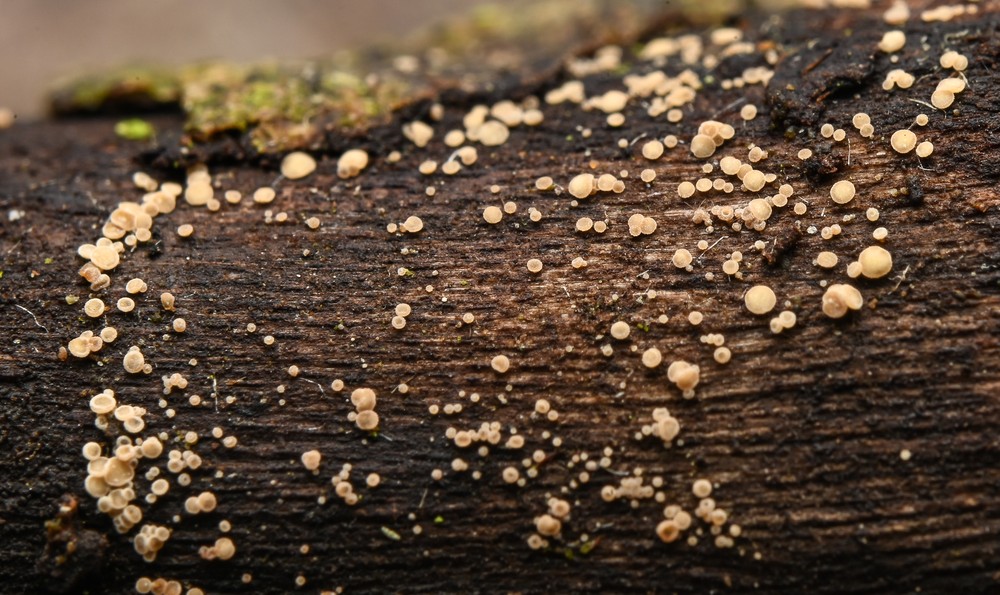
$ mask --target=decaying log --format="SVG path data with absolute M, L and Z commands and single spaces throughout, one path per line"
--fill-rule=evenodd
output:
M 576 78 L 567 66 L 490 91 L 438 90 L 443 119 L 434 121 L 432 100 L 411 103 L 362 135 L 321 135 L 316 173 L 295 182 L 278 176 L 279 156 L 254 154 L 245 134 L 228 134 L 184 150 L 182 114 L 148 117 L 159 134 L 152 143 L 122 140 L 109 116 L 30 123 L 0 132 L 0 329 L 1 592 L 129 592 L 139 577 L 163 577 L 206 592 L 546 592 L 985 593 L 1000 590 L 1000 444 L 996 432 L 1000 411 L 1000 258 L 997 247 L 998 13 L 990 2 L 945 22 L 925 22 L 914 4 L 897 62 L 878 49 L 886 6 L 747 14 L 733 21 L 750 47 L 711 64 L 670 56 L 662 67 L 672 78 L 690 67 L 702 85 L 677 124 L 646 115 L 650 99 L 632 98 L 619 128 L 602 111 L 540 101 L 542 124 L 513 127 L 506 144 L 478 147 L 478 160 L 452 175 L 417 173 L 426 158 L 445 163 L 453 151 L 440 140 L 476 105 L 538 97 Z M 165 449 L 193 450 L 203 461 L 186 488 L 166 467 L 168 455 L 140 461 L 134 485 L 143 521 L 121 536 L 84 489 L 86 442 L 112 448 L 121 426 L 98 430 L 87 401 L 109 387 L 120 403 L 147 409 L 142 438 L 165 432 Z M 241 190 L 243 202 L 211 212 L 184 204 L 156 219 L 151 240 L 123 253 L 109 289 L 93 292 L 79 276 L 78 246 L 94 242 L 118 201 L 140 201 L 134 172 L 181 183 L 191 154 L 206 162 L 218 190 Z M 742 531 L 724 548 L 700 518 L 673 543 L 662 543 L 655 531 L 670 503 L 694 513 L 693 481 L 713 483 L 712 499 Z M 759 232 L 713 217 L 712 230 L 692 220 L 698 208 L 744 207 L 786 182 L 795 192 Z M 583 76 L 589 98 L 623 86 L 623 76 L 661 68 L 635 55 L 642 43 L 626 43 L 619 65 Z M 864 296 L 863 308 L 837 320 L 822 314 L 824 284 L 852 283 Z M 688 146 L 700 123 L 714 118 L 736 129 L 710 160 L 694 158 Z M 892 252 L 892 272 L 881 279 L 849 278 L 845 268 L 873 243 Z M 569 180 L 581 172 L 609 173 L 625 183 L 624 193 L 601 192 L 570 205 Z M 571 503 L 560 533 L 536 551 L 527 544 L 552 496 Z M 725 154 L 778 177 L 758 196 L 718 169 Z M 363 432 L 349 419 L 351 392 L 361 386 L 377 392 L 378 432 Z M 168 526 L 173 532 L 153 563 L 143 562 L 130 542 L 145 523 Z M 87 358 L 57 355 L 76 335 L 115 326 L 118 338 Z M 663 497 L 603 501 L 601 491 L 638 474 Z M 485 421 L 503 429 L 500 445 L 458 447 L 446 430 L 477 430 Z M 667 377 L 667 366 L 678 359 L 700 365 L 700 380 L 690 400 Z M 908 127 L 935 146 L 929 158 L 893 151 L 890 135 Z M 744 308 L 744 292 L 761 283 L 778 295 L 774 313 L 755 317 Z M 200 559 L 199 550 L 223 536 L 219 522 L 228 520 L 237 554 L 229 561 Z M 663 407 L 681 423 L 672 446 L 641 431 Z M 347 148 L 364 148 L 371 160 L 358 178 L 338 179 L 337 158 Z M 967 78 L 967 87 L 946 110 L 928 104 L 940 79 Z M 703 177 L 733 180 L 736 189 L 678 197 L 678 184 Z M 420 150 L 399 133 L 414 118 L 431 123 L 437 135 Z M 149 284 L 130 314 L 113 307 L 132 277 Z M 346 505 L 330 482 L 346 462 L 359 503 Z M 656 161 L 642 158 L 643 144 L 669 134 L 681 141 Z M 153 373 L 128 374 L 121 363 L 130 346 L 139 346 Z M 216 494 L 215 512 L 184 513 L 185 499 L 205 491 Z M 171 490 L 149 505 L 147 470 L 156 464 Z M 755 67 L 774 69 L 769 84 L 723 85 Z M 910 89 L 882 90 L 886 74 L 896 67 L 915 75 Z M 637 213 L 657 220 L 656 232 L 632 238 L 626 221 Z M 851 179 L 858 196 L 846 206 L 831 202 L 830 186 Z M 493 226 L 483 221 L 483 209 L 512 201 L 518 208 Z M 782 309 L 796 313 L 796 326 L 775 335 L 768 321 Z M 705 335 L 722 334 L 733 360 L 719 365 Z M 969 58 L 963 76 L 940 67 L 946 49 Z M 97 320 L 85 316 L 82 305 L 96 296 L 111 308 Z M 250 195 L 262 185 L 277 189 L 274 203 L 255 206 Z M 418 234 L 386 231 L 412 215 L 424 223 Z M 581 216 L 608 223 L 606 233 L 575 231 Z M 188 387 L 165 395 L 161 376 L 185 375 Z M 317 474 L 304 469 L 300 456 L 313 448 L 323 455 Z M 862 138 L 851 118 L 868 113 L 875 135 Z M 663 353 L 663 364 L 647 369 L 640 357 L 651 346 Z M 722 272 L 734 252 L 742 252 L 741 279 Z M 671 263 L 680 247 L 694 254 L 691 272 Z M 390 324 L 400 302 L 412 306 L 403 330 Z M 631 324 L 630 337 L 615 341 L 608 331 L 616 320 Z M 847 131 L 841 143 L 820 134 L 825 122 Z M 814 263 L 821 250 L 839 255 L 832 270 Z M 685 32 L 665 28 L 642 33 L 640 42 Z M 506 467 L 518 468 L 524 487 L 504 483 Z M 699 29 L 705 57 L 722 51 Z M 751 143 L 769 152 L 766 160 L 747 161 Z M 521 450 L 502 446 L 514 431 L 526 440 Z M 547 400 L 558 419 L 535 412 L 538 399 Z M 161 292 L 176 296 L 176 312 L 161 307 Z M 511 362 L 504 374 L 490 366 L 501 353 Z M 536 189 L 542 176 L 552 176 L 558 189 Z M 740 118 L 744 105 L 757 106 L 755 119 Z M 175 233 L 182 223 L 195 227 L 189 239 Z M 537 275 L 525 267 L 535 257 L 544 264 Z M 184 333 L 171 330 L 177 316 L 188 322 Z M 649 167 L 657 174 L 648 185 L 638 178 Z M 212 429 L 239 441 L 229 449 Z M 835 223 L 842 233 L 822 239 Z

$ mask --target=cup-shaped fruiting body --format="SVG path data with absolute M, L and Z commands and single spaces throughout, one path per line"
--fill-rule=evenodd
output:
M 842 180 L 837 182 L 831 187 L 830 194 L 832 200 L 838 204 L 846 204 L 850 202 L 854 199 L 856 192 L 854 184 L 847 180 Z
M 672 382 L 681 390 L 686 392 L 694 389 L 697 385 L 700 379 L 700 370 L 699 366 L 691 364 L 683 360 L 678 360 L 671 363 L 667 371 L 668 380 Z
M 358 388 L 353 391 L 350 397 L 352 403 L 358 412 L 374 410 L 376 403 L 376 393 L 371 388 Z
M 644 143 L 642 150 L 642 154 L 645 159 L 650 160 L 657 160 L 664 154 L 664 144 L 660 141 L 655 139 Z
M 505 373 L 509 370 L 510 366 L 510 362 L 509 358 L 505 355 L 500 354 L 491 359 L 491 367 L 497 372 L 501 374 Z
M 492 225 L 498 223 L 502 220 L 503 216 L 503 212 L 499 207 L 495 206 L 489 206 L 484 209 L 483 214 L 483 219 L 488 223 Z
M 776 296 L 771 288 L 763 285 L 757 285 L 748 290 L 744 297 L 745 305 L 750 312 L 757 315 L 761 315 L 766 314 L 773 310 L 776 304 Z
M 895 151 L 901 154 L 906 154 L 914 150 L 917 144 L 917 138 L 915 133 L 907 129 L 901 129 L 894 132 L 890 139 L 890 144 Z
M 676 540 L 680 535 L 680 529 L 674 520 L 664 520 L 659 523 L 656 528 L 657 536 L 665 543 L 670 543 Z
M 321 454 L 317 449 L 304 452 L 301 456 L 301 462 L 306 469 L 310 471 L 315 471 L 319 468 L 321 461 Z
M 850 310 L 859 310 L 863 304 L 863 299 L 861 293 L 854 287 L 848 284 L 832 284 L 825 292 L 822 299 L 822 309 L 824 313 L 831 318 L 841 318 Z
M 103 271 L 111 270 L 117 267 L 120 261 L 120 257 L 117 249 L 111 244 L 97 244 L 90 253 L 90 260 L 96 267 Z
M 361 149 L 351 149 L 342 154 L 337 163 L 337 176 L 342 179 L 347 179 L 358 176 L 364 168 L 368 166 L 369 158 L 368 153 Z
M 567 186 L 567 191 L 574 197 L 578 199 L 587 198 L 592 193 L 596 186 L 596 181 L 594 175 L 589 173 L 584 173 L 573 177 Z
M 561 532 L 562 524 L 560 520 L 548 514 L 544 514 L 535 519 L 535 524 L 537 532 L 544 536 L 550 537 L 558 535 Z
M 678 268 L 683 269 L 692 264 L 693 256 L 689 250 L 682 248 L 677 250 L 676 250 L 671 260 L 673 265 Z
M 418 233 L 423 229 L 424 225 L 422 219 L 414 215 L 410 215 L 400 226 L 400 231 L 407 233 Z
M 906 37 L 904 32 L 899 30 L 894 30 L 885 32 L 878 46 L 881 51 L 887 53 L 893 53 L 902 49 L 905 45 L 906 41 Z
M 126 371 L 133 374 L 143 372 L 145 364 L 144 357 L 138 346 L 132 346 L 123 358 L 123 366 Z
M 281 171 L 282 175 L 289 179 L 294 180 L 303 178 L 311 174 L 316 168 L 316 160 L 305 152 L 292 152 L 284 157 L 281 164 Z
M 641 359 L 643 365 L 648 368 L 655 368 L 659 366 L 662 361 L 662 354 L 657 348 L 653 347 L 643 352 Z
M 618 340 L 622 340 L 627 339 L 630 334 L 630 326 L 625 321 L 617 321 L 610 326 L 610 333 L 612 337 Z
M 491 120 L 484 123 L 476 129 L 475 134 L 477 140 L 485 146 L 492 147 L 499 146 L 503 144 L 508 140 L 510 132 L 508 127 L 502 122 L 495 120 Z
M 861 266 L 861 274 L 868 278 L 874 279 L 883 277 L 891 271 L 892 267 L 892 257 L 890 252 L 879 246 L 869 246 L 860 253 L 858 261 Z
M 372 410 L 365 410 L 357 413 L 356 424 L 359 429 L 366 431 L 371 431 L 377 429 L 379 422 L 379 416 Z

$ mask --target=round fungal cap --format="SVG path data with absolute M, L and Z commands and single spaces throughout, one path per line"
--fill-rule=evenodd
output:
M 891 271 L 892 267 L 892 258 L 891 253 L 880 246 L 869 246 L 860 253 L 858 261 L 861 266 L 861 274 L 868 278 L 874 279 L 883 277 Z
M 490 120 L 481 125 L 477 131 L 477 137 L 479 142 L 486 146 L 498 146 L 504 144 L 508 139 L 510 134 L 509 129 L 504 123 L 494 120 Z
M 567 187 L 568 192 L 577 199 L 588 198 L 595 188 L 595 175 L 588 173 L 578 175 L 571 179 Z
M 833 284 L 828 287 L 822 298 L 822 309 L 825 315 L 831 318 L 841 318 L 850 310 L 859 310 L 863 304 L 863 299 L 861 293 L 853 286 L 846 284 Z
M 365 431 L 370 431 L 376 429 L 379 423 L 379 417 L 372 409 L 358 412 L 355 422 L 358 428 Z
M 766 183 L 766 175 L 762 172 L 758 170 L 751 170 L 743 177 L 743 184 L 749 191 L 754 192 L 760 191 Z
M 668 380 L 674 383 L 680 389 L 684 391 L 693 390 L 699 382 L 700 378 L 700 367 L 689 363 L 683 360 L 678 360 L 671 363 L 667 371 Z
M 90 408 L 92 412 L 98 415 L 107 415 L 113 412 L 117 405 L 114 396 L 105 392 L 92 397 L 90 401 Z
M 314 471 L 318 469 L 322 459 L 321 453 L 317 450 L 310 450 L 301 454 L 301 462 L 306 469 L 310 471 Z
M 643 352 L 641 360 L 644 366 L 648 368 L 655 368 L 659 366 L 662 361 L 662 354 L 657 348 L 653 347 Z
M 162 443 L 156 435 L 143 440 L 139 450 L 144 458 L 156 458 L 162 454 L 163 448 Z
M 361 149 L 352 149 L 347 151 L 338 159 L 337 166 L 337 174 L 340 179 L 348 179 L 359 175 L 364 168 L 368 166 L 369 158 L 368 153 Z
M 105 245 L 96 245 L 90 253 L 90 259 L 93 264 L 103 271 L 111 270 L 117 267 L 120 261 L 120 257 L 117 249 L 111 244 Z
M 299 151 L 286 155 L 282 161 L 280 170 L 283 176 L 289 179 L 294 180 L 300 179 L 309 175 L 315 171 L 317 165 L 315 159 L 306 153 Z
M 642 148 L 642 153 L 643 157 L 649 160 L 658 160 L 663 154 L 664 150 L 664 146 L 662 142 L 654 139 L 645 143 Z
M 854 184 L 847 180 L 842 180 L 837 182 L 831 187 L 830 194 L 832 200 L 838 204 L 846 204 L 850 202 L 854 199 L 856 192 Z
M 549 537 L 557 535 L 561 532 L 561 521 L 549 514 L 545 514 L 536 518 L 535 521 L 536 529 L 540 535 Z
M 901 154 L 906 154 L 912 151 L 917 146 L 917 138 L 915 133 L 907 129 L 900 129 L 893 133 L 890 140 L 890 144 L 895 151 Z
M 763 285 L 757 285 L 748 290 L 744 297 L 746 308 L 752 313 L 758 315 L 766 314 L 772 311 L 776 304 L 776 297 L 773 291 L 770 287 Z
M 500 222 L 503 217 L 503 212 L 498 206 L 487 206 L 483 212 L 483 219 L 489 224 L 495 224 Z
M 906 36 L 902 31 L 896 30 L 887 31 L 883 36 L 878 46 L 881 51 L 887 53 L 891 53 L 899 51 L 905 46 L 906 40 Z
M 502 374 L 507 372 L 510 367 L 510 362 L 509 358 L 505 355 L 500 354 L 491 359 L 491 367 L 497 372 Z
M 217 539 L 213 548 L 215 557 L 221 560 L 230 560 L 235 554 L 236 549 L 232 540 L 226 536 L 221 538 Z
M 137 373 L 142 372 L 145 364 L 145 361 L 143 355 L 137 346 L 132 346 L 123 358 L 123 365 L 126 371 L 130 373 Z
M 425 123 L 420 121 L 414 121 L 403 126 L 403 132 L 404 136 L 414 143 L 417 147 L 422 148 L 426 146 L 434 135 L 434 131 L 432 127 Z
M 211 492 L 206 491 L 199 494 L 197 498 L 198 505 L 201 511 L 206 513 L 214 511 L 217 505 L 217 500 L 215 495 Z
M 680 535 L 680 529 L 674 520 L 664 520 L 659 523 L 656 528 L 656 533 L 660 540 L 665 543 L 670 543 L 676 541 Z
M 270 187 L 262 187 L 255 190 L 252 196 L 253 201 L 258 204 L 269 204 L 275 199 L 276 193 L 274 189 Z
M 691 265 L 693 258 L 691 253 L 686 249 L 683 248 L 676 250 L 672 258 L 672 264 L 677 268 L 683 269 Z
M 103 315 L 105 310 L 105 305 L 103 301 L 97 298 L 92 298 L 85 303 L 84 310 L 86 315 L 93 318 Z
M 625 321 L 617 321 L 610 326 L 610 333 L 613 338 L 621 340 L 627 339 L 630 333 L 630 326 Z
M 692 492 L 697 498 L 702 499 L 709 497 L 712 492 L 712 486 L 711 482 L 705 479 L 699 479 L 692 483 Z
M 376 407 L 376 392 L 370 388 L 363 388 L 365 387 L 353 390 L 350 398 L 352 403 L 358 412 L 372 410 Z
M 692 139 L 690 145 L 690 149 L 693 155 L 700 159 L 710 158 L 715 152 L 717 145 L 714 139 L 710 136 L 706 134 L 697 134 Z
M 424 225 L 422 220 L 417 216 L 409 216 L 402 224 L 400 228 L 403 231 L 410 233 L 418 233 L 423 229 Z

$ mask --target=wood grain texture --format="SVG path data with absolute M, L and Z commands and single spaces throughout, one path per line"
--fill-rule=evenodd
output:
M 341 586 L 348 592 L 542 592 L 989 593 L 999 589 L 1000 420 L 1000 270 L 997 185 L 997 14 L 984 5 L 980 14 L 942 25 L 911 21 L 901 62 L 921 81 L 907 94 L 881 91 L 888 60 L 873 49 L 884 28 L 878 12 L 824 11 L 746 17 L 738 23 L 752 40 L 774 42 L 782 55 L 769 89 L 703 90 L 680 126 L 651 120 L 634 104 L 622 129 L 605 127 L 603 114 L 548 106 L 541 127 L 516 129 L 503 147 L 479 149 L 479 162 L 454 176 L 422 177 L 415 168 L 425 157 L 447 158 L 445 146 L 419 152 L 399 137 L 397 122 L 354 141 L 376 157 L 361 178 L 339 181 L 331 154 L 306 181 L 277 180 L 272 163 L 227 160 L 223 143 L 208 153 L 217 181 L 245 192 L 273 182 L 289 224 L 264 224 L 263 208 L 246 203 L 213 213 L 184 206 L 157 221 L 154 241 L 125 257 L 105 295 L 117 299 L 127 278 L 144 277 L 151 287 L 132 314 L 108 314 L 120 337 L 91 360 L 60 362 L 56 350 L 83 330 L 101 328 L 63 298 L 88 292 L 77 280 L 76 246 L 93 240 L 116 201 L 139 197 L 129 178 L 143 164 L 136 146 L 114 138 L 110 119 L 33 123 L 0 133 L 0 207 L 24 214 L 0 224 L 0 356 L 1 590 L 127 593 L 138 576 L 163 576 L 216 593 L 316 592 Z M 196 430 L 204 466 L 145 511 L 144 521 L 172 525 L 174 533 L 154 564 L 143 563 L 83 490 L 85 441 L 113 441 L 95 428 L 85 398 L 110 386 L 123 402 L 148 408 L 147 429 L 176 436 Z M 684 145 L 665 154 L 652 185 L 639 183 L 641 143 L 620 151 L 617 139 L 676 132 L 685 141 L 710 116 L 735 123 L 738 136 L 715 155 L 738 154 L 752 141 L 771 153 L 763 167 L 793 185 L 810 210 L 801 218 L 781 209 L 763 232 L 706 231 L 689 221 L 698 202 L 676 198 L 676 184 L 702 174 Z M 654 532 L 663 504 L 601 501 L 599 489 L 636 470 L 663 478 L 667 502 L 694 509 L 691 481 L 703 476 L 718 484 L 713 497 L 744 530 L 733 549 L 716 549 L 707 533 L 697 546 L 661 543 Z M 866 245 L 879 224 L 888 228 L 895 269 L 888 279 L 857 282 L 867 302 L 861 311 L 835 322 L 820 313 L 821 280 L 844 281 L 843 265 Z M 78 529 L 107 534 L 107 549 L 92 544 L 61 567 L 43 558 L 46 521 L 65 492 L 79 498 Z M 594 196 L 571 209 L 568 197 L 534 190 L 534 179 L 547 174 L 563 185 L 594 161 L 597 172 L 630 170 L 625 193 Z M 946 114 L 920 105 L 942 76 L 935 57 L 947 46 L 970 56 L 969 88 Z M 796 327 L 777 336 L 742 307 L 742 292 L 755 282 L 768 283 L 799 317 Z M 444 437 L 448 426 L 469 429 L 494 420 L 526 437 L 524 450 L 458 448 Z M 702 365 L 696 399 L 683 400 L 661 368 L 644 370 L 638 356 L 647 347 Z M 531 551 L 525 541 L 550 494 L 572 501 L 572 516 L 548 551 Z M 922 111 L 932 119 L 918 134 L 936 143 L 932 159 L 892 153 L 887 137 Z M 360 385 L 377 390 L 381 432 L 367 436 L 347 421 L 349 391 Z M 680 419 L 683 445 L 666 449 L 656 438 L 633 439 L 658 406 Z M 230 519 L 238 554 L 230 562 L 202 562 L 196 549 L 215 541 L 219 520 Z M 506 486 L 499 474 L 540 448 L 548 456 L 526 488 Z M 172 522 L 187 496 L 209 488 L 219 497 L 217 512 Z M 613 451 L 610 468 L 593 472 L 589 483 L 567 490 L 583 466 L 570 466 L 574 453 L 599 458 L 605 446 Z M 330 477 L 348 462 L 362 502 L 349 508 L 333 494 Z M 151 376 L 125 374 L 120 357 L 135 343 L 156 368 Z M 854 180 L 859 198 L 845 208 L 831 205 L 828 186 L 844 176 Z M 155 296 L 172 291 L 189 330 L 176 336 Z M 188 390 L 167 396 L 176 418 L 163 415 L 161 374 L 187 375 Z M 718 366 L 699 336 L 723 332 L 734 360 Z M 658 219 L 656 234 L 631 239 L 624 222 L 637 211 Z M 493 227 L 482 222 L 483 207 L 513 199 L 519 211 Z M 438 133 L 457 126 L 473 99 L 454 94 Z M 869 112 L 878 132 L 872 142 L 859 138 L 849 122 L 857 111 Z M 384 227 L 416 213 L 425 229 L 412 237 L 388 234 Z M 726 279 L 720 264 L 734 250 L 744 251 L 744 281 Z M 716 68 L 718 79 L 737 75 L 761 58 L 737 57 Z M 824 121 L 849 130 L 851 148 L 818 137 Z M 611 222 L 605 235 L 575 233 L 581 215 Z M 675 269 L 669 257 L 682 246 L 696 254 L 693 274 Z M 762 111 L 756 120 L 739 124 L 734 102 L 744 97 Z M 313 448 L 324 454 L 319 476 L 305 471 L 298 457 Z M 560 415 L 554 423 L 531 415 L 536 399 L 547 398 Z M 811 264 L 824 248 L 842 255 L 835 273 Z M 626 343 L 603 336 L 616 319 L 634 323 Z M 588 78 L 591 93 L 620 86 L 620 73 Z M 399 301 L 414 308 L 403 331 L 388 324 Z M 845 232 L 829 242 L 806 230 L 838 222 Z M 498 376 L 488 362 L 501 352 L 511 357 L 511 371 Z M 427 407 L 460 402 L 461 414 L 431 416 Z M 228 450 L 209 434 L 214 426 L 240 439 Z M 181 240 L 173 231 L 181 222 L 195 225 L 195 237 Z M 180 131 L 178 116 L 155 120 L 161 131 Z M 750 194 L 738 191 L 712 201 L 741 205 Z M 583 532 L 599 544 L 583 555 L 576 541 Z M 451 472 L 451 460 L 459 456 L 471 463 L 468 473 Z M 524 268 L 529 257 L 546 264 L 538 276 Z M 697 328 L 685 319 L 696 308 L 706 316 Z M 371 471 L 383 477 L 377 489 L 363 487 Z M 694 245 L 726 237 L 702 256 Z M 877 224 L 863 219 L 869 205 L 881 211 Z M 532 205 L 545 215 L 536 225 L 525 214 Z M 817 154 L 806 163 L 794 156 L 804 146 Z M 521 90 L 541 94 L 562 79 Z M 383 159 L 394 148 L 404 153 L 398 165 Z M 314 232 L 301 223 L 311 215 L 323 221 Z M 593 127 L 591 139 L 580 140 L 577 125 Z M 585 270 L 569 267 L 577 255 L 589 260 Z M 188 406 L 191 393 L 203 396 L 208 405 Z M 472 326 L 457 323 L 465 311 L 477 316 Z M 331 391 L 334 378 L 344 379 L 347 391 Z M 179 172 L 149 170 L 164 180 Z M 91 579 L 65 576 L 94 569 Z

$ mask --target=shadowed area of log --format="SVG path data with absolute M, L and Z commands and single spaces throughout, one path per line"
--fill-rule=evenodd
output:
M 398 139 L 399 122 L 373 132 L 364 147 L 379 157 L 359 179 L 337 180 L 335 159 L 323 157 L 314 176 L 293 183 L 258 165 L 218 164 L 211 173 L 246 196 L 257 186 L 274 184 L 279 198 L 267 208 L 245 201 L 213 213 L 184 206 L 157 221 L 157 238 L 124 257 L 115 281 L 141 276 L 151 287 L 132 314 L 108 314 L 121 337 L 89 361 L 58 361 L 58 346 L 93 324 L 65 302 L 66 294 L 88 295 L 77 276 L 76 246 L 93 240 L 117 201 L 134 197 L 135 146 L 113 137 L 111 121 L 45 123 L 11 129 L 0 136 L 0 208 L 24 213 L 1 227 L 0 327 L 7 329 L 0 355 L 0 443 L 5 541 L 0 576 L 16 592 L 38 592 L 47 577 L 33 570 L 61 494 L 77 494 L 82 526 L 108 533 L 107 565 L 95 569 L 97 591 L 129 593 L 138 575 L 172 577 L 211 592 L 290 592 L 302 575 L 308 590 L 451 592 L 561 590 L 791 593 L 988 592 L 997 586 L 998 479 L 1000 259 L 995 249 L 998 206 L 988 154 L 969 147 L 991 147 L 997 106 L 995 51 L 982 53 L 958 113 L 934 114 L 934 157 L 923 161 L 893 153 L 884 138 L 925 108 L 881 90 L 879 77 L 861 77 L 860 101 L 830 94 L 809 129 L 774 129 L 763 88 L 705 92 L 679 127 L 683 137 L 743 96 L 762 110 L 737 133 L 770 151 L 767 163 L 810 209 L 798 218 L 786 207 L 763 232 L 707 231 L 690 220 L 702 197 L 680 200 L 676 184 L 703 174 L 684 144 L 653 165 L 615 144 L 649 130 L 642 107 L 629 106 L 624 127 L 607 128 L 604 114 L 549 106 L 542 126 L 517 129 L 502 148 L 480 148 L 478 163 L 452 176 L 423 177 L 415 168 L 428 154 Z M 153 564 L 143 563 L 83 490 L 83 443 L 104 438 L 85 402 L 105 387 L 148 411 L 147 428 L 177 436 L 196 430 L 204 466 L 144 511 L 144 522 L 173 525 L 174 533 Z M 664 504 L 601 501 L 600 489 L 637 470 L 663 478 L 666 501 L 694 509 L 691 481 L 705 476 L 718 485 L 711 495 L 744 530 L 733 549 L 716 549 L 706 528 L 698 545 L 662 544 L 654 531 Z M 821 280 L 844 278 L 812 264 L 818 250 L 836 249 L 846 263 L 869 244 L 876 226 L 886 226 L 895 268 L 888 279 L 855 281 L 865 298 L 863 310 L 833 322 L 820 312 Z M 568 196 L 535 190 L 534 179 L 548 174 L 563 186 L 592 162 L 596 173 L 630 170 L 626 192 L 589 197 L 571 209 Z M 796 327 L 776 335 L 743 308 L 743 290 L 761 281 L 798 314 Z M 491 447 L 487 458 L 445 439 L 446 428 L 473 429 L 491 420 L 526 437 L 524 450 Z M 688 400 L 666 379 L 666 366 L 647 371 L 638 360 L 648 346 L 702 366 L 696 398 Z M 572 515 L 548 551 L 531 551 L 525 541 L 549 494 L 572 500 Z M 833 143 L 817 136 L 819 122 L 846 127 L 860 107 L 879 125 L 876 142 Z M 375 387 L 382 431 L 370 436 L 347 421 L 351 388 Z M 682 444 L 666 449 L 658 438 L 633 436 L 664 405 L 680 420 Z M 238 555 L 228 562 L 199 560 L 197 548 L 215 541 L 220 519 L 230 520 Z M 505 485 L 500 472 L 540 449 L 548 455 L 524 489 Z M 187 495 L 211 488 L 221 503 L 215 512 L 172 522 Z M 361 503 L 351 508 L 334 495 L 330 478 L 348 462 Z M 720 242 L 696 257 L 694 273 L 679 270 L 669 260 L 678 247 L 693 249 L 700 238 Z M 156 367 L 151 376 L 125 374 L 120 357 L 134 343 Z M 995 14 L 927 30 L 930 36 L 995 29 Z M 585 469 L 573 454 L 599 459 L 609 447 L 610 464 L 564 495 L 562 490 Z M 829 185 L 847 174 L 858 188 L 856 203 L 839 207 L 829 201 Z M 655 216 L 660 226 L 652 236 L 627 237 L 625 222 L 634 212 Z M 163 415 L 161 374 L 187 375 L 189 388 L 166 397 L 177 417 Z M 701 335 L 723 332 L 734 359 L 717 365 Z M 483 222 L 482 209 L 510 200 L 519 208 L 495 226 Z M 735 250 L 744 251 L 743 282 L 723 276 L 720 264 Z M 419 215 L 425 228 L 417 235 L 388 234 L 385 225 Z M 829 13 L 787 16 L 789 31 L 819 27 Z M 612 223 L 604 235 L 572 231 L 583 215 Z M 324 454 L 318 477 L 306 471 L 298 457 L 314 447 Z M 812 168 L 795 156 L 805 144 L 833 168 Z M 560 417 L 552 422 L 532 413 L 536 398 L 547 398 Z M 807 230 L 837 221 L 846 232 L 831 241 Z M 400 301 L 412 307 L 405 330 L 388 323 Z M 628 342 L 606 336 L 617 319 L 633 324 Z M 616 75 L 598 74 L 587 81 L 595 93 L 614 87 Z M 856 35 L 870 45 L 875 21 L 856 18 Z M 168 289 L 177 297 L 177 314 L 162 311 L 157 296 Z M 210 436 L 215 426 L 240 439 L 231 450 Z M 776 66 L 776 81 L 802 69 L 787 57 Z M 459 127 L 463 110 L 449 109 L 439 130 Z M 430 415 L 429 406 L 462 403 L 462 413 Z M 264 223 L 265 208 L 290 214 L 286 224 Z M 499 376 L 489 362 L 502 352 L 512 368 Z M 183 240 L 173 231 L 181 222 L 194 224 L 195 236 Z M 189 321 L 184 335 L 168 330 L 174 314 Z M 163 117 L 156 127 L 179 132 L 180 118 Z M 636 180 L 644 166 L 658 170 L 649 186 Z M 455 456 L 470 462 L 468 472 L 451 471 Z M 545 264 L 536 276 L 524 267 L 530 257 Z M 404 153 L 396 165 L 381 158 L 393 148 Z M 372 471 L 383 479 L 375 490 L 363 486 Z M 705 315 L 699 327 L 686 321 L 692 309 Z M 576 126 L 593 128 L 593 137 L 582 143 Z M 866 207 L 879 208 L 878 222 L 864 220 Z M 528 207 L 543 211 L 542 222 L 529 222 Z M 323 223 L 316 231 L 301 223 L 312 215 Z M 336 377 L 349 387 L 339 394 L 329 386 Z M 589 261 L 583 270 L 569 266 L 577 255 Z M 581 533 L 597 546 L 581 552 Z

